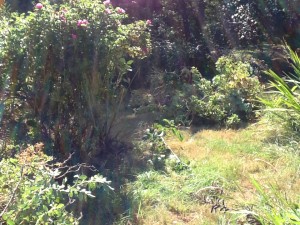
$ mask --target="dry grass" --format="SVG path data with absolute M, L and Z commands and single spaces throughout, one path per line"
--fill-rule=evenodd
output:
M 237 130 L 217 130 L 203 129 L 196 132 L 192 132 L 188 130 L 182 131 L 184 138 L 183 143 L 171 135 L 167 139 L 168 145 L 182 158 L 191 161 L 192 173 L 203 175 L 209 173 L 223 179 L 223 185 L 227 197 L 226 201 L 228 208 L 234 209 L 245 205 L 256 204 L 257 196 L 254 186 L 251 182 L 251 178 L 255 178 L 264 186 L 271 184 L 276 186 L 279 190 L 286 192 L 288 196 L 295 196 L 300 194 L 300 184 L 299 157 L 295 157 L 292 153 L 282 152 L 275 153 L 273 147 L 264 142 L 272 132 L 271 129 L 265 127 L 264 123 L 258 123 L 245 129 Z M 182 200 L 186 187 L 191 186 L 189 190 L 192 190 L 198 178 L 194 181 L 190 181 L 183 178 L 183 175 L 176 176 L 171 174 L 168 178 L 161 177 L 157 178 L 156 182 L 162 182 L 150 190 L 166 188 L 177 190 L 178 193 L 163 196 L 161 201 L 149 204 L 143 204 L 140 215 L 138 220 L 138 224 L 186 224 L 190 225 L 203 224 L 217 224 L 223 213 L 211 213 L 211 205 L 207 204 L 201 204 L 192 198 L 190 202 Z M 160 198 L 159 191 L 155 197 Z M 175 185 L 181 185 L 180 189 Z
M 212 204 L 203 204 L 190 195 L 202 188 L 211 185 L 215 182 L 219 183 L 224 190 L 226 206 L 231 209 L 241 209 L 246 206 L 259 204 L 257 192 L 251 180 L 253 177 L 267 190 L 271 184 L 291 198 L 299 198 L 300 188 L 300 156 L 290 151 L 288 146 L 279 145 L 278 139 L 282 141 L 283 131 L 279 126 L 270 124 L 269 120 L 262 120 L 241 130 L 219 129 L 221 130 L 200 128 L 191 130 L 185 129 L 181 131 L 184 137 L 182 142 L 172 135 L 166 137 L 167 144 L 184 162 L 190 162 L 190 170 L 181 172 L 167 170 L 141 174 L 134 183 L 129 184 L 129 192 L 134 193 L 133 212 L 134 219 L 128 224 L 141 224 L 145 225 L 162 224 L 178 224 L 197 225 L 224 224 L 219 222 L 225 213 L 221 212 L 211 213 Z M 126 115 L 120 119 L 117 126 L 119 130 L 128 130 L 120 136 L 124 140 L 135 139 L 140 137 L 146 128 L 154 122 L 158 115 L 149 113 L 140 115 Z M 283 143 L 288 143 L 287 138 Z

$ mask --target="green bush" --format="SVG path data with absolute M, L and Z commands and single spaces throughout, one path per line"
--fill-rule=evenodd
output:
M 124 81 L 124 75 L 130 70 L 134 59 L 146 57 L 151 48 L 147 28 L 148 24 L 144 21 L 137 21 L 128 24 L 123 21 L 128 17 L 124 10 L 119 7 L 115 8 L 110 4 L 105 4 L 100 1 L 84 0 L 66 0 L 62 5 L 51 4 L 47 1 L 43 1 L 27 14 L 12 13 L 3 18 L 0 25 L 0 56 L 1 90 L 9 93 L 4 101 L 9 114 L 22 121 L 34 118 L 38 123 L 37 138 L 50 137 L 55 144 L 55 149 L 63 154 L 67 154 L 71 147 L 82 150 L 81 154 L 84 159 L 85 152 L 101 151 L 101 144 L 106 143 L 120 104 L 125 94 Z
M 216 66 L 218 73 L 212 80 L 210 80 L 203 78 L 197 69 L 193 67 L 189 72 L 189 76 L 192 77 L 192 82 L 186 82 L 186 79 L 182 79 L 182 75 L 177 79 L 181 84 L 176 87 L 176 91 L 173 91 L 173 97 L 167 114 L 172 117 L 176 118 L 175 121 L 185 124 L 189 119 L 194 123 L 201 123 L 205 122 L 222 125 L 226 125 L 229 127 L 237 127 L 241 121 L 252 121 L 255 117 L 254 109 L 257 109 L 257 103 L 256 99 L 262 92 L 263 88 L 249 63 L 242 62 L 234 59 L 234 57 L 224 56 L 217 61 Z
M 68 167 L 64 164 L 54 164 L 49 163 L 52 159 L 41 152 L 36 147 L 30 146 L 15 158 L 5 159 L 0 162 L 0 223 L 5 222 L 10 225 L 27 224 L 79 224 L 79 218 L 76 218 L 75 215 L 66 209 L 77 200 L 82 200 L 87 198 L 87 196 L 94 197 L 91 191 L 100 187 L 108 187 L 109 183 L 106 179 L 99 175 L 92 176 L 89 180 L 85 175 L 74 175 L 73 182 L 68 181 L 65 174 L 74 173 L 81 166 L 75 167 Z M 60 176 L 62 181 L 59 183 L 56 181 Z
M 179 158 L 174 152 L 167 144 L 164 138 L 164 136 L 172 134 L 181 141 L 184 139 L 182 135 L 175 125 L 173 120 L 162 119 L 161 123 L 155 123 L 148 129 L 146 131 L 143 137 L 143 141 L 140 143 L 140 147 L 143 147 L 151 152 L 151 159 L 148 160 L 148 163 L 155 169 L 159 170 L 164 169 L 166 161 L 167 161 L 171 164 L 175 163 L 178 167 L 177 169 L 181 168 L 183 170 L 186 166 Z M 176 160 L 172 162 L 172 160 L 166 160 L 170 157 Z
M 228 117 L 225 123 L 226 123 L 226 127 L 229 128 L 234 128 L 238 127 L 241 122 L 241 121 L 238 115 L 237 114 L 233 114 L 229 117 Z

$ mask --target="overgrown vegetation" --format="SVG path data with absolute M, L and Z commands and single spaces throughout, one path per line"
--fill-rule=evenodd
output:
M 178 169 L 178 159 L 172 155 L 160 159 L 164 161 L 164 168 L 150 170 L 138 175 L 136 181 L 129 184 L 125 190 L 130 193 L 133 205 L 130 217 L 123 220 L 133 222 L 137 224 L 235 224 L 283 224 L 298 215 L 299 190 L 298 186 L 299 172 L 299 157 L 295 157 L 294 152 L 287 151 L 288 145 L 276 149 L 276 146 L 265 142 L 269 135 L 273 135 L 277 125 L 271 126 L 270 122 L 261 123 L 243 130 L 201 130 L 196 133 L 184 132 L 184 142 L 173 136 L 169 136 L 165 139 L 167 144 L 188 167 Z M 276 223 L 275 214 L 277 219 L 281 219 L 281 223 Z M 253 178 L 259 180 L 253 182 Z
M 299 48 L 299 1 L 293 0 L 244 1 L 164 0 L 110 1 L 74 0 L 60 1 L 44 0 L 40 2 L 11 0 L 4 2 L 0 1 L 0 223 L 7 224 L 233 224 L 278 225 L 300 223 L 299 122 L 300 117 L 299 86 L 300 69 Z

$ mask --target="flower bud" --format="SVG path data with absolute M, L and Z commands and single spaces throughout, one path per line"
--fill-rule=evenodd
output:
M 35 8 L 40 10 L 41 8 L 42 10 L 43 6 L 41 3 L 37 3 L 35 6 Z

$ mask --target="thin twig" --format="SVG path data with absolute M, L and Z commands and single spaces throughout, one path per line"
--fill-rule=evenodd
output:
M 60 163 L 56 163 L 51 165 L 47 165 L 52 168 L 55 167 L 59 166 L 59 169 L 67 168 L 69 166 L 66 165 L 69 160 L 70 162 L 71 157 L 76 153 L 74 152 L 70 154 L 69 154 L 68 158 L 64 160 L 64 161 Z
M 91 166 L 84 163 L 80 164 L 79 164 L 69 167 L 68 168 L 64 173 L 60 175 L 55 177 L 55 179 L 59 179 L 64 178 L 67 174 L 72 173 L 78 172 L 81 168 L 87 168 L 94 172 L 98 171 L 97 170 L 94 166 Z M 60 169 L 62 168 L 57 168 Z
M 160 137 L 164 144 L 167 148 L 168 149 L 170 150 L 173 155 L 174 155 L 178 162 L 180 162 L 180 163 L 188 168 L 190 168 L 188 165 L 183 162 L 182 161 L 177 155 L 176 153 L 175 155 L 175 153 L 166 142 L 163 137 Z

